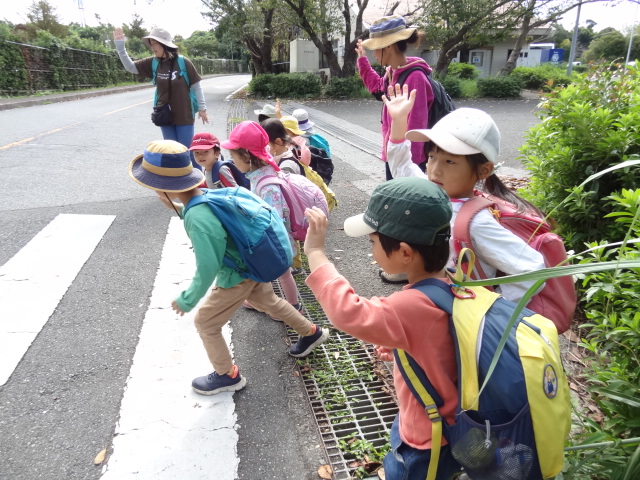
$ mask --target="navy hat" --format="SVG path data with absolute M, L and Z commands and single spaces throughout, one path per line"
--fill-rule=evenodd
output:
M 204 180 L 204 174 L 199 170 L 193 168 L 189 152 L 185 146 L 173 140 L 150 141 L 143 154 L 136 157 L 131 161 L 129 168 L 129 174 L 134 181 L 147 188 L 158 191 L 173 192 L 183 192 L 198 187 Z

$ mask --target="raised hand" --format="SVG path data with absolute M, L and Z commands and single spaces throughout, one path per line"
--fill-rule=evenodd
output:
M 387 111 L 392 119 L 398 119 L 407 118 L 414 105 L 416 95 L 416 91 L 415 89 L 409 94 L 407 85 L 401 86 L 397 84 L 393 86 L 388 87 L 387 95 L 383 96 L 382 99 L 387 109 Z
M 113 33 L 114 40 L 125 40 L 125 36 L 121 27 L 116 27 Z
M 355 50 L 359 58 L 360 57 L 364 57 L 366 54 L 363 46 L 362 45 L 362 41 L 363 40 L 359 39 L 356 46 Z

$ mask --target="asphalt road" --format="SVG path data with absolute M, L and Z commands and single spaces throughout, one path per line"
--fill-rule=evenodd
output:
M 119 415 L 120 403 L 153 285 L 171 213 L 160 206 L 153 193 L 132 182 L 126 174 L 127 163 L 160 133 L 149 121 L 150 88 L 109 95 L 0 111 L 0 190 L 4 193 L 0 209 L 0 265 L 4 265 L 58 214 L 116 215 L 114 222 L 76 278 L 6 384 L 0 387 L 0 479 L 99 479 L 102 471 L 91 463 L 97 452 L 110 445 Z M 235 356 L 249 380 L 248 388 L 233 395 L 236 402 L 239 464 L 238 478 L 245 480 L 315 480 L 318 467 L 327 461 L 299 379 L 293 373 L 294 362 L 288 357 L 283 326 L 253 312 L 239 311 L 232 321 Z M 357 131 L 372 143 L 379 141 L 379 103 L 373 100 L 305 102 L 312 116 L 334 124 L 345 136 L 328 135 L 336 167 L 332 186 L 341 204 L 332 215 L 327 247 L 328 254 L 362 296 L 387 295 L 398 288 L 380 283 L 365 240 L 346 238 L 341 228 L 344 218 L 364 210 L 371 190 L 383 179 L 382 163 L 349 142 L 349 132 Z M 470 105 L 490 111 L 503 131 L 503 160 L 521 144 L 523 132 L 536 122 L 534 99 L 504 101 L 475 101 Z M 230 104 L 225 97 L 250 79 L 245 75 L 206 79 L 203 84 L 213 125 L 198 125 L 195 131 L 211 131 L 223 139 L 228 133 Z M 268 101 L 243 100 L 234 110 L 232 115 L 255 120 L 253 111 Z M 186 378 L 184 388 L 189 389 L 190 378 Z M 37 296 L 25 301 L 38 302 Z

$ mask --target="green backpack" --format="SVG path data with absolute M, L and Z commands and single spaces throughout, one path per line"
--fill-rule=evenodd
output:
M 180 71 L 180 75 L 184 80 L 189 88 L 191 85 L 184 60 L 184 56 L 178 54 L 178 64 Z M 190 94 L 192 115 L 195 119 L 196 112 L 200 111 L 199 110 L 198 103 L 195 93 L 190 88 Z M 159 65 L 159 61 L 155 56 L 152 61 L 152 84 L 156 86 L 156 78 L 157 70 Z M 154 98 L 154 106 L 156 106 L 158 102 L 158 92 L 156 87 Z

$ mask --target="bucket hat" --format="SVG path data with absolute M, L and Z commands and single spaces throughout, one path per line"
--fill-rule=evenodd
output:
M 373 191 L 365 213 L 345 219 L 344 230 L 347 235 L 354 237 L 378 232 L 400 241 L 422 245 L 441 245 L 448 241 L 450 236 L 450 223 L 452 214 L 451 203 L 445 192 L 435 184 L 425 178 L 413 177 L 404 177 L 385 182 L 377 186 Z
M 246 120 L 240 123 L 232 130 L 228 140 L 222 142 L 221 146 L 226 149 L 231 150 L 242 148 L 248 151 L 255 156 L 273 166 L 277 171 L 281 170 L 273 160 L 271 155 L 267 149 L 269 138 L 265 130 L 256 122 Z
M 204 174 L 199 170 L 193 168 L 189 152 L 185 146 L 173 140 L 152 141 L 146 147 L 143 154 L 136 156 L 129 165 L 129 174 L 134 181 L 147 188 L 158 191 L 173 192 L 182 192 L 190 190 L 201 184 L 204 180 Z
M 416 28 L 408 28 L 403 17 L 399 15 L 392 15 L 383 17 L 373 22 L 369 29 L 369 39 L 363 41 L 362 46 L 369 50 L 376 50 L 384 48 L 402 40 L 407 40 L 416 30 Z
M 275 117 L 276 115 L 276 110 L 274 106 L 270 104 L 266 104 L 261 108 L 263 109 L 254 110 L 255 115 L 259 115 L 257 116 L 263 115 L 269 117 Z
M 298 136 L 304 135 L 305 132 L 299 128 L 298 122 L 296 118 L 292 116 L 284 116 L 279 119 L 285 128 L 290 131 L 294 134 Z
M 148 36 L 142 37 L 142 41 L 147 47 L 151 47 L 149 39 L 153 39 L 162 44 L 168 47 L 173 48 L 179 48 L 173 42 L 173 38 L 169 32 L 163 29 L 159 28 L 153 28 Z
M 471 108 L 460 108 L 448 114 L 439 121 L 430 129 L 420 129 L 408 131 L 405 136 L 408 140 L 415 142 L 426 142 L 431 141 L 444 151 L 457 155 L 470 155 L 478 153 L 484 154 L 488 161 L 496 162 L 499 154 L 501 136 L 498 128 L 491 116 L 482 110 Z
M 210 133 L 205 132 L 195 134 L 192 140 L 189 150 L 208 150 L 220 146 L 220 142 L 218 138 L 214 135 Z
M 309 120 L 308 112 L 304 109 L 295 109 L 292 113 L 292 115 L 297 121 L 300 129 L 306 131 L 312 129 L 314 123 Z

